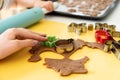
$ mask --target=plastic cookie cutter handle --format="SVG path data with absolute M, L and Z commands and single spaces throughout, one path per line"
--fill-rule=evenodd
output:
M 105 30 L 97 30 L 95 33 L 96 42 L 103 44 L 108 40 L 114 40 L 110 34 Z

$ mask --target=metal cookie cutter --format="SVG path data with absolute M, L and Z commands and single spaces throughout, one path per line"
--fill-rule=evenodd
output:
M 113 41 L 112 44 L 113 46 L 111 50 L 116 56 L 120 61 L 120 43 L 116 41 Z
M 113 47 L 112 42 L 114 41 L 111 40 L 109 40 L 105 42 L 104 45 L 104 51 L 106 52 L 110 52 Z
M 113 31 L 112 34 L 113 37 L 117 37 L 120 38 L 120 32 L 118 31 Z
M 91 31 L 93 30 L 93 24 L 89 24 L 88 26 L 88 30 Z
M 109 52 L 112 51 L 113 55 L 114 53 L 116 57 L 120 60 L 120 43 L 114 40 L 109 40 L 105 42 L 104 46 L 104 50 L 105 52 Z
M 57 41 L 56 40 L 55 47 L 56 52 L 61 54 L 64 53 L 68 53 L 74 50 L 74 45 L 73 41 L 75 40 L 71 39 L 65 40 L 66 39 L 62 39 Z
M 75 30 L 77 26 L 77 24 L 73 22 L 70 24 L 69 23 L 68 30 L 70 32 L 75 32 Z

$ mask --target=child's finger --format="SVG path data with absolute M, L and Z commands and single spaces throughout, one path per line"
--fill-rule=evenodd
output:
M 20 28 L 17 33 L 16 36 L 18 36 L 22 37 L 26 39 L 33 39 L 43 41 L 47 40 L 47 38 L 46 38 L 44 34 L 44 36 L 42 35 L 41 37 L 41 34 L 37 33 L 31 31 L 26 29 Z

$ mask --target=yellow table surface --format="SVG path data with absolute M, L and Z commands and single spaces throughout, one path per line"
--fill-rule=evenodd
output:
M 115 54 L 109 54 L 97 49 L 92 49 L 87 47 L 83 47 L 83 48 L 76 51 L 70 58 L 74 60 L 80 59 L 84 57 L 85 56 L 87 56 L 91 59 L 85 64 L 85 68 L 88 69 L 88 74 L 73 74 L 69 76 L 63 77 L 57 72 L 51 69 L 45 68 L 47 67 L 43 65 L 44 61 L 44 58 L 52 58 L 59 59 L 63 58 L 61 55 L 53 53 L 54 52 L 45 52 L 41 54 L 42 60 L 38 62 L 32 63 L 34 62 L 29 62 L 27 61 L 31 54 L 27 51 L 31 48 L 27 48 L 17 52 L 14 54 L 0 61 L 0 80 L 120 80 L 120 61 L 113 55 Z M 76 39 L 75 33 L 69 33 L 67 30 L 67 24 L 55 22 L 43 20 L 42 21 L 37 24 L 36 24 L 31 27 L 28 28 L 31 30 L 40 33 L 44 33 L 48 35 L 49 36 L 57 36 L 58 38 L 62 38 L 66 39 L 68 38 L 72 38 Z M 94 34 L 94 32 L 92 31 L 87 32 L 89 33 L 82 34 L 77 38 L 82 39 L 86 41 L 95 41 Z

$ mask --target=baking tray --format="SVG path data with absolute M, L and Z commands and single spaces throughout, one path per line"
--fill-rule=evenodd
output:
M 95 15 L 92 14 L 95 14 L 95 12 L 97 9 L 95 11 L 94 7 L 95 9 L 95 5 L 92 4 L 92 5 L 93 6 L 86 10 L 92 11 L 91 14 L 91 15 L 88 15 L 87 13 L 88 11 L 85 12 L 86 9 L 84 8 L 78 8 L 80 7 L 80 3 L 79 6 L 77 3 L 77 5 L 73 7 L 72 4 L 70 5 L 71 2 L 75 0 L 72 0 L 68 0 L 68 3 L 60 3 L 62 2 L 55 0 L 51 0 L 54 1 L 58 2 L 58 6 L 54 11 L 54 13 L 65 15 L 71 16 L 76 17 L 74 16 L 79 17 L 91 19 L 102 19 L 106 17 L 115 7 L 117 4 L 119 0 L 112 0 L 112 2 L 109 2 L 111 3 L 104 8 L 105 9 L 99 10 L 99 14 Z M 77 11 L 73 12 L 75 11 L 71 12 L 67 11 L 70 9 L 74 9 Z M 84 1 L 86 0 L 76 0 L 77 1 Z M 97 5 L 98 5 L 98 3 L 94 3 Z M 84 11 L 79 11 L 81 10 L 80 9 L 85 11 L 83 12 Z M 87 0 L 86 1 L 90 1 L 91 0 Z M 106 1 L 108 0 L 104 0 Z

